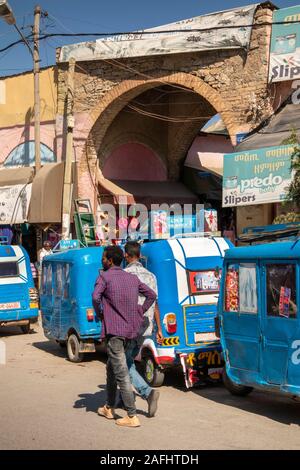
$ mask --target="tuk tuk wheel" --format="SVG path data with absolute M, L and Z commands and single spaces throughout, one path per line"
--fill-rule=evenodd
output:
M 245 386 L 233 383 L 227 375 L 225 367 L 224 368 L 222 377 L 223 381 L 223 382 L 226 388 L 232 395 L 239 396 L 246 396 L 253 391 L 253 387 Z
M 29 322 L 27 325 L 24 325 L 20 326 L 21 330 L 24 334 L 29 334 L 31 331 L 31 326 Z
M 76 363 L 80 363 L 83 359 L 84 357 L 84 353 L 80 353 L 79 351 L 80 345 L 78 337 L 74 334 L 72 334 L 68 337 L 67 344 L 67 349 L 68 359 L 72 362 Z
M 144 376 L 146 381 L 150 386 L 154 387 L 158 387 L 162 385 L 164 381 L 165 375 L 164 371 L 159 368 L 153 358 L 153 357 L 149 356 L 145 356 L 143 359 L 144 363 Z

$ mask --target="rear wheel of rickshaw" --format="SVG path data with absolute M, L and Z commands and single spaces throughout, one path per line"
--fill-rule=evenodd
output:
M 144 369 L 144 376 L 146 381 L 150 386 L 155 387 L 159 387 L 163 384 L 165 376 L 165 372 L 161 369 L 159 367 L 156 363 L 154 359 L 151 355 L 147 355 L 143 357 Z
M 80 343 L 78 337 L 73 333 L 68 337 L 67 344 L 67 350 L 68 358 L 71 362 L 78 363 L 82 361 L 84 357 L 84 353 L 80 353 L 79 351 L 80 347 Z
M 222 379 L 223 377 L 223 382 L 226 388 L 232 395 L 239 396 L 246 396 L 253 391 L 253 387 L 245 386 L 233 383 L 227 375 L 225 367 L 224 366 L 223 374 Z

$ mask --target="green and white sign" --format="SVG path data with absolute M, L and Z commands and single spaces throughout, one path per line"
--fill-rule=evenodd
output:
M 300 21 L 300 5 L 288 8 L 282 9 L 274 12 L 273 17 L 273 23 L 282 22 L 285 24 L 273 24 L 272 29 L 271 46 L 270 56 L 269 79 L 270 82 L 278 82 L 300 78 L 300 23 L 292 23 L 290 22 Z
M 284 145 L 286 146 L 271 147 L 229 154 L 224 155 L 223 184 L 223 207 L 242 206 L 277 202 L 283 201 L 292 178 L 290 166 L 291 162 L 291 156 L 294 150 L 294 145 Z

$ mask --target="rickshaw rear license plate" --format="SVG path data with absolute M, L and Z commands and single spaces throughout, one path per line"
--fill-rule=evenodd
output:
M 214 341 L 218 340 L 218 339 L 215 334 L 216 333 L 194 333 L 194 340 L 197 344 L 197 342 L 208 341 Z
M 17 309 L 21 308 L 20 302 L 11 302 L 9 303 L 0 303 L 0 310 L 6 310 Z

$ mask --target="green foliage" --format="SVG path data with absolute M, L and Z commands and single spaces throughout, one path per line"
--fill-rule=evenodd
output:
M 297 137 L 297 133 L 295 129 L 293 129 L 290 136 L 282 141 L 282 145 L 288 145 L 295 144 L 295 148 L 293 153 L 291 156 L 291 170 L 293 173 L 293 178 L 290 185 L 287 189 L 286 202 L 292 201 L 297 207 L 300 207 L 300 150 L 299 141 Z

